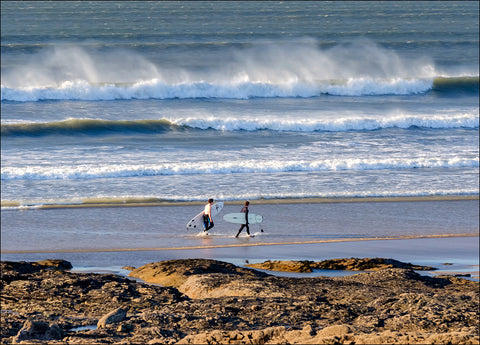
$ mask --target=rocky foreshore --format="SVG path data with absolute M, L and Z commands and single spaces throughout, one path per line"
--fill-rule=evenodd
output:
M 245 266 L 255 268 L 276 271 L 294 272 L 305 273 L 311 272 L 315 269 L 334 270 L 363 271 L 376 271 L 388 268 L 400 268 L 427 271 L 436 270 L 433 267 L 427 266 L 414 265 L 410 263 L 404 263 L 394 259 L 378 258 L 352 258 L 348 259 L 333 259 L 316 262 L 307 260 L 299 261 L 283 261 L 279 260 L 273 261 L 268 260 L 262 263 L 248 264 Z
M 479 283 L 450 276 L 429 277 L 417 274 L 412 268 L 386 268 L 368 273 L 361 273 L 346 277 L 287 278 L 274 276 L 258 271 L 218 261 L 201 259 L 188 259 L 148 264 L 132 271 L 130 275 L 151 283 L 111 274 L 78 273 L 70 272 L 71 265 L 66 261 L 54 260 L 34 263 L 2 261 L 1 298 L 1 343 L 96 344 L 267 344 L 455 344 L 479 344 Z

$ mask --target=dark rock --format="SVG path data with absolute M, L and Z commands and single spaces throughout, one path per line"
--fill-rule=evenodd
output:
M 161 268 L 156 273 L 175 275 L 182 281 L 178 289 L 139 282 L 111 274 L 75 273 L 65 270 L 38 269 L 38 264 L 2 262 L 2 267 L 9 267 L 8 281 L 3 274 L 0 295 L 2 303 L 1 345 L 13 342 L 87 344 L 111 343 L 134 344 L 159 343 L 163 344 L 192 343 L 327 343 L 347 344 L 358 343 L 418 344 L 431 343 L 474 344 L 479 342 L 478 306 L 479 296 L 479 283 L 451 276 L 433 277 L 422 276 L 411 269 L 391 268 L 344 277 L 287 278 L 273 276 L 213 260 L 175 260 L 151 265 Z M 95 325 L 101 317 L 105 317 L 105 327 L 81 329 L 77 327 Z M 106 323 L 109 314 L 119 316 L 113 323 Z
M 404 263 L 393 259 L 377 258 L 365 258 L 361 259 L 357 258 L 352 258 L 350 259 L 337 259 L 327 260 L 315 263 L 314 267 L 320 269 L 348 270 L 358 270 L 362 271 L 369 270 L 377 270 L 389 268 L 398 268 L 418 270 L 434 270 L 435 268 L 427 266 L 414 265 L 410 263 Z
M 72 264 L 69 262 L 64 260 L 60 260 L 48 259 L 49 260 L 38 261 L 34 263 L 42 267 L 42 269 L 51 269 L 64 270 L 68 270 L 73 268 Z
M 117 332 L 130 332 L 134 330 L 134 326 L 133 326 L 130 324 L 120 324 L 117 329 Z
M 18 343 L 23 341 L 42 340 L 47 341 L 54 340 L 58 340 L 63 338 L 63 331 L 59 326 L 55 324 L 49 325 L 49 322 L 39 321 L 32 321 L 28 320 L 19 331 L 17 335 L 13 339 L 13 343 Z
M 282 260 L 272 261 L 268 260 L 262 263 L 252 264 L 245 265 L 248 267 L 256 268 L 268 270 L 290 272 L 307 273 L 312 272 L 315 264 L 313 261 L 307 261 L 309 260 L 301 261 L 280 261 Z
M 269 260 L 262 263 L 252 264 L 245 265 L 249 267 L 270 270 L 302 273 L 311 272 L 315 269 L 338 270 L 349 270 L 360 271 L 377 270 L 389 268 L 399 268 L 419 270 L 436 270 L 432 267 L 426 266 L 413 265 L 409 263 L 404 263 L 393 259 L 377 258 L 366 258 L 362 259 L 356 258 L 351 258 L 349 259 L 334 259 L 317 262 L 305 260 L 306 261 L 271 261 Z
M 260 277 L 268 276 L 266 274 L 256 271 L 239 267 L 229 263 L 206 259 L 181 259 L 179 260 L 172 260 L 147 264 L 132 271 L 129 276 L 141 279 L 148 282 L 159 284 L 166 286 L 171 286 L 178 287 L 186 281 L 189 276 L 216 273 L 239 276 Z

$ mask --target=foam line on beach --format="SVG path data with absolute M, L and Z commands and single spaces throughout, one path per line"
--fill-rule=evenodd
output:
M 49 203 L 40 201 L 36 202 L 30 202 L 10 201 L 4 200 L 0 203 L 2 208 L 23 209 L 21 210 L 36 209 L 76 208 L 113 207 L 141 207 L 164 206 L 193 206 L 204 205 L 204 200 L 181 201 L 169 200 L 164 200 L 157 198 L 92 198 L 79 201 L 65 201 Z M 430 196 L 402 196 L 380 197 L 338 197 L 334 198 L 322 197 L 286 198 L 251 199 L 250 201 L 255 204 L 305 204 L 338 203 L 356 203 L 379 202 L 408 202 L 431 201 L 458 201 L 479 200 L 479 195 L 432 195 Z M 240 205 L 244 203 L 244 200 L 221 200 L 227 205 Z
M 268 246 L 289 245 L 297 245 L 314 244 L 348 242 L 373 241 L 403 240 L 418 239 L 452 238 L 459 237 L 479 237 L 479 234 L 469 233 L 463 234 L 451 234 L 429 235 L 406 236 L 396 237 L 355 238 L 332 239 L 326 240 L 295 241 L 285 242 L 273 242 L 251 243 L 226 244 L 198 246 L 172 247 L 135 248 L 110 248 L 96 249 L 92 248 L 88 249 L 42 250 L 2 250 L 1 254 L 21 254 L 44 253 L 82 253 L 105 252 L 123 252 L 146 251 L 188 250 L 209 249 L 243 247 Z

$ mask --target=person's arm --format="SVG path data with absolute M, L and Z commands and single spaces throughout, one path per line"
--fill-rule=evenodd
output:
M 248 219 L 248 215 L 249 211 L 248 207 L 246 207 L 245 216 L 246 224 L 248 225 L 249 224 Z

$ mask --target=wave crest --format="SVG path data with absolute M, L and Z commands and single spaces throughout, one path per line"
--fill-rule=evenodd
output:
M 463 93 L 478 93 L 479 87 L 479 77 L 461 77 L 447 78 L 441 77 L 433 79 L 406 79 L 396 78 L 390 79 L 352 78 L 344 80 L 323 80 L 306 83 L 297 81 L 291 81 L 279 84 L 258 81 L 237 83 L 197 82 L 187 82 L 176 84 L 170 84 L 158 79 L 143 81 L 132 84 L 92 83 L 82 80 L 71 81 L 65 82 L 58 86 L 52 86 L 21 88 L 12 88 L 1 86 L 1 101 L 31 102 L 49 100 L 67 100 L 100 101 L 144 99 L 194 99 L 211 98 L 234 99 L 269 98 L 306 98 L 324 95 L 345 96 L 413 95 L 425 93 L 431 91 L 454 94 Z
M 479 168 L 479 158 L 448 158 L 384 159 L 361 159 L 306 161 L 259 161 L 255 160 L 239 161 L 206 162 L 186 163 L 170 163 L 151 165 L 120 165 L 94 166 L 86 165 L 66 167 L 54 167 L 32 166 L 21 168 L 1 167 L 1 180 L 33 180 L 119 178 L 147 176 L 176 175 L 183 175 L 249 173 L 309 172 L 355 170 L 359 171 L 372 170 L 385 170 L 431 168 Z
M 388 79 L 352 78 L 345 80 L 333 80 L 310 82 L 309 83 L 293 81 L 278 84 L 274 83 L 255 81 L 238 83 L 234 82 L 227 83 L 211 82 L 187 82 L 176 84 L 170 84 L 158 79 L 149 80 L 127 85 L 107 83 L 103 84 L 92 83 L 82 80 L 68 81 L 56 86 L 46 86 L 22 88 L 11 88 L 2 86 L 1 91 L 2 101 L 30 102 L 50 100 L 67 100 L 100 101 L 144 99 L 195 99 L 210 98 L 233 99 L 270 98 L 303 98 L 316 97 L 322 95 L 351 96 L 380 95 L 407 95 L 424 93 L 432 89 L 432 80 L 404 79 Z
M 1 135 L 5 137 L 12 136 L 28 136 L 32 137 L 50 135 L 66 135 L 70 136 L 85 135 L 130 134 L 138 133 L 149 134 L 167 133 L 173 131 L 203 130 L 210 129 L 221 131 L 254 131 L 263 130 L 301 132 L 313 132 L 328 131 L 333 132 L 375 130 L 390 128 L 400 128 L 405 129 L 414 128 L 447 129 L 463 128 L 472 129 L 479 127 L 478 110 L 476 114 L 442 115 L 427 116 L 415 115 L 394 116 L 382 118 L 356 117 L 347 117 L 335 119 L 298 120 L 288 119 L 269 119 L 253 118 L 247 119 L 223 118 L 191 118 L 119 121 L 95 119 L 72 119 L 43 123 L 25 123 L 1 124 Z
M 199 57 L 195 45 L 166 62 L 162 60 L 154 62 L 133 51 L 91 51 L 85 47 L 55 45 L 31 56 L 27 63 L 6 69 L 2 76 L 1 97 L 2 101 L 80 100 L 99 101 L 103 100 L 213 98 L 241 99 L 271 97 L 314 97 L 327 94 L 341 96 L 392 95 L 408 95 L 428 92 L 432 89 L 458 91 L 458 87 L 464 88 L 478 88 L 478 76 L 472 78 L 434 78 L 441 75 L 436 69 L 431 59 L 423 58 L 412 61 L 401 57 L 393 50 L 388 49 L 368 40 L 360 40 L 336 45 L 328 49 L 320 49 L 321 43 L 311 39 L 304 39 L 297 42 L 256 42 L 239 49 L 228 48 L 217 50 L 214 61 Z
M 1 124 L 1 132 L 2 136 L 33 136 L 56 135 L 92 135 L 110 133 L 159 133 L 174 130 L 180 127 L 167 120 L 145 120 L 123 121 L 100 120 L 94 119 L 68 119 L 68 120 L 43 123 L 31 123 Z

